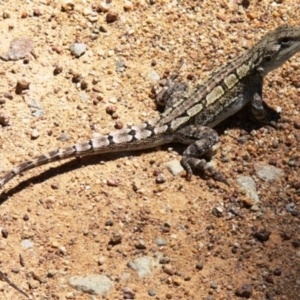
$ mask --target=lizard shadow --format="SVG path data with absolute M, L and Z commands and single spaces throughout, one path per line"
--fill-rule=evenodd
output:
M 50 178 L 67 173 L 85 166 L 94 165 L 98 165 L 100 161 L 109 162 L 122 157 L 137 156 L 154 151 L 150 148 L 145 150 L 129 151 L 120 152 L 86 156 L 73 159 L 56 167 L 51 167 L 37 175 L 29 178 L 19 183 L 14 187 L 5 192 L 0 193 L 0 205 L 6 201 L 11 196 L 23 190 L 28 186 L 44 182 Z M 241 111 L 225 120 L 215 128 L 219 135 L 222 136 L 225 130 L 236 128 L 239 128 L 245 132 L 249 133 L 253 130 L 257 130 L 266 125 L 255 121 L 254 123 L 249 116 L 249 109 L 246 107 Z M 172 143 L 161 146 L 162 151 L 166 151 L 170 146 L 181 155 L 187 146 L 179 143 Z M 202 178 L 206 178 L 206 175 L 200 170 L 195 170 L 194 174 Z M 278 121 L 279 115 L 274 109 L 267 107 L 275 117 L 275 121 Z
M 248 104 L 242 109 L 234 115 L 228 118 L 218 125 L 215 129 L 221 137 L 224 131 L 229 129 L 238 128 L 245 132 L 249 134 L 253 130 L 258 130 L 263 127 L 274 128 L 278 128 L 277 126 L 280 121 L 281 117 L 280 113 L 279 113 L 274 109 L 268 105 L 264 101 L 263 104 L 264 108 L 267 112 L 267 118 L 266 122 L 261 122 L 255 119 L 251 111 L 251 103 Z
M 32 185 L 38 184 L 48 180 L 49 179 L 63 174 L 71 172 L 77 169 L 91 165 L 99 165 L 100 161 L 107 162 L 112 161 L 118 158 L 132 156 L 134 152 L 135 157 L 149 150 L 143 151 L 133 151 L 114 153 L 110 153 L 96 155 L 92 155 L 83 157 L 74 158 L 66 162 L 62 162 L 59 166 L 51 167 L 47 170 L 43 171 L 39 174 L 31 177 L 25 180 L 18 183 L 17 185 L 5 192 L 0 193 L 0 205 L 5 202 L 8 198 L 17 193 Z

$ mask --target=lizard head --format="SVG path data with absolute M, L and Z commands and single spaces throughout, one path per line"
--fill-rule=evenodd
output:
M 300 51 L 300 27 L 291 26 L 286 24 L 280 26 L 276 29 L 266 34 L 265 36 L 257 46 L 262 56 L 262 60 L 260 64 L 259 71 L 264 75 L 277 68 L 299 51 Z

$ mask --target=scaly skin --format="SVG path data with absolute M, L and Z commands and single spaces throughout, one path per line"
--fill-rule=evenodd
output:
M 192 169 L 200 169 L 209 173 L 217 180 L 228 184 L 226 178 L 207 164 L 206 160 L 201 157 L 212 148 L 214 144 L 218 142 L 218 136 L 213 127 L 237 112 L 250 101 L 253 115 L 260 122 L 269 122 L 269 115 L 262 98 L 263 78 L 271 71 L 279 67 L 300 50 L 300 28 L 287 25 L 283 25 L 268 33 L 254 46 L 213 73 L 202 85 L 198 84 L 193 89 L 189 89 L 186 83 L 175 81 L 178 74 L 178 68 L 167 84 L 157 96 L 158 103 L 165 106 L 165 110 L 159 117 L 140 124 L 123 129 L 64 148 L 51 151 L 20 164 L 4 175 L 0 180 L 0 188 L 17 175 L 35 167 L 63 159 L 75 157 L 113 152 L 129 151 L 150 148 L 173 142 L 178 142 L 189 145 L 183 154 L 181 163 L 187 171 L 187 178 L 191 179 Z

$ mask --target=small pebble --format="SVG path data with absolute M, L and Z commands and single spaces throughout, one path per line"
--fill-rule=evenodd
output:
M 80 88 L 83 90 L 86 90 L 88 88 L 88 84 L 86 80 L 82 80 L 80 84 Z
M 250 210 L 254 212 L 256 212 L 260 210 L 258 205 L 254 204 L 255 205 L 251 206 Z
M 150 71 L 148 74 L 148 77 L 154 82 L 158 82 L 160 80 L 160 76 L 154 71 Z
M 123 7 L 125 11 L 129 11 L 133 9 L 133 5 L 131 1 L 125 1 L 125 3 Z
M 73 73 L 72 82 L 75 83 L 79 83 L 82 79 L 82 77 L 80 73 Z
M 236 296 L 243 298 L 250 298 L 253 292 L 253 289 L 251 285 L 246 283 L 247 284 L 244 284 L 236 290 L 235 295 L 236 293 Z
M 5 238 L 9 237 L 8 236 L 8 230 L 4 228 L 2 228 L 1 231 L 2 236 Z
M 52 45 L 52 50 L 56 52 L 57 54 L 61 54 L 63 52 L 63 48 L 60 46 L 54 45 L 53 47 Z
M 73 43 L 72 45 L 71 43 L 69 50 L 70 48 L 71 53 L 77 57 L 79 57 L 83 55 L 86 51 L 86 45 L 83 43 Z
M 69 140 L 69 135 L 68 134 L 63 132 L 60 137 L 60 140 L 64 142 Z
M 178 160 L 173 160 L 171 161 L 170 161 L 166 163 L 165 164 L 165 165 L 168 170 L 172 175 L 176 176 L 180 174 L 184 171 L 184 169 L 181 164 Z
M 98 265 L 103 265 L 106 259 L 104 256 L 101 256 L 98 260 Z
M 25 267 L 25 263 L 24 258 L 22 254 L 19 254 L 19 261 L 21 266 L 24 267 Z M 30 245 L 29 243 L 28 245 Z
M 242 201 L 245 207 L 247 208 L 251 208 L 255 203 L 254 199 L 250 198 L 245 196 L 246 197 L 243 197 Z
M 129 299 L 127 300 L 135 299 L 135 295 L 136 296 L 134 291 L 130 288 L 129 287 L 125 287 L 123 290 L 123 299 L 126 299 L 124 300 Z
M 166 182 L 166 178 L 165 178 L 164 174 L 160 173 L 160 175 L 159 173 L 155 180 L 157 182 L 155 183 L 161 184 Z
M 273 284 L 274 283 L 274 279 L 272 275 L 268 275 L 268 277 L 267 275 L 265 279 L 267 283 L 269 283 Z
M 20 272 L 20 268 L 17 267 L 13 267 L 11 271 L 14 273 L 19 273 Z
M 120 233 L 116 232 L 115 231 L 109 242 L 109 244 L 115 246 L 113 245 L 121 244 L 122 240 L 122 235 Z
M 1 113 L 0 111 L 0 125 L 5 126 L 9 125 L 9 121 L 10 121 L 9 115 L 6 111 L 2 111 Z
M 59 183 L 57 182 L 55 182 L 51 184 L 51 188 L 55 190 L 58 190 L 59 188 Z
M 270 232 L 265 229 L 262 229 L 254 233 L 254 237 L 261 242 L 263 242 L 268 241 L 271 234 L 271 232 Z
M 73 10 L 75 6 L 73 2 L 73 0 L 61 0 L 61 7 L 62 11 L 67 12 Z
M 277 140 L 276 138 L 272 140 L 272 147 L 275 149 L 277 149 L 279 145 L 279 143 L 278 138 Z
M 11 100 L 13 99 L 13 95 L 9 92 L 5 92 L 3 96 L 8 99 Z
M 115 113 L 117 109 L 118 108 L 114 105 L 110 105 L 106 107 L 106 113 L 111 115 Z
M 31 133 L 31 139 L 36 139 L 40 136 L 39 132 L 35 129 L 33 129 Z
M 294 121 L 294 128 L 296 129 L 300 129 L 300 119 L 298 119 Z
M 164 265 L 163 264 L 162 269 L 167 275 L 172 276 L 175 274 L 175 271 L 173 267 L 169 265 Z
M 299 248 L 300 246 L 300 240 L 298 239 L 294 239 L 296 240 L 292 241 L 292 245 L 296 248 Z
M 93 11 L 87 8 L 85 8 L 82 13 L 85 17 L 86 16 L 91 15 Z
M 156 296 L 156 293 L 154 289 L 152 289 L 148 290 L 148 292 L 149 296 L 153 297 Z
M 34 16 L 36 17 L 41 16 L 41 11 L 38 9 L 34 9 L 33 13 L 33 17 Z
M 145 242 L 143 240 L 139 240 L 135 245 L 136 249 L 143 250 L 145 250 L 147 248 Z
M 109 8 L 109 6 L 106 2 L 105 4 L 105 1 L 102 1 L 98 6 L 99 13 L 100 12 L 108 12 Z
M 3 19 L 11 18 L 10 17 L 10 13 L 6 11 L 4 11 L 2 15 Z
M 159 261 L 160 264 L 168 264 L 171 260 L 168 256 L 164 256 L 160 258 Z
M 26 213 L 23 217 L 24 222 L 25 221 L 28 221 L 29 219 L 29 215 L 27 214 Z
M 6 249 L 7 244 L 4 240 L 0 240 L 0 249 L 1 251 Z
M 222 217 L 223 215 L 223 209 L 220 207 L 214 207 L 212 210 L 212 214 L 217 217 Z
M 98 21 L 98 14 L 97 13 L 93 13 L 86 18 L 92 23 L 94 23 Z
M 56 75 L 60 74 L 63 70 L 63 67 L 61 65 L 57 64 L 54 69 L 53 74 Z
M 124 126 L 123 122 L 119 120 L 116 120 L 115 124 L 115 128 L 118 129 L 122 129 Z
M 32 241 L 28 239 L 25 239 L 21 241 L 21 245 L 24 249 L 28 249 L 33 247 L 33 245 L 34 245 Z
M 274 271 L 275 272 L 273 272 L 275 276 L 280 276 L 282 272 L 282 268 L 281 267 L 277 267 Z
M 155 241 L 156 244 L 161 247 L 162 246 L 166 246 L 167 245 L 167 241 L 163 238 L 156 238 Z
M 107 23 L 111 23 L 116 21 L 118 18 L 118 13 L 111 11 L 109 11 L 106 16 L 106 19 Z
M 36 289 L 38 288 L 40 284 L 37 280 L 31 279 L 29 279 L 28 282 L 29 288 L 32 289 Z
M 203 268 L 203 262 L 202 261 L 198 261 L 196 265 L 196 269 L 198 270 L 202 270 Z
M 53 269 L 50 269 L 47 273 L 47 277 L 52 278 L 57 274 L 57 271 Z
M 25 90 L 29 89 L 30 84 L 31 83 L 25 80 L 20 80 L 17 82 L 16 89 L 16 94 L 20 94 Z
M 63 246 L 61 246 L 58 248 L 60 253 L 64 255 L 67 253 L 65 252 L 67 252 L 65 247 Z
M 300 81 L 298 76 L 293 76 L 291 79 L 292 84 L 297 88 L 300 88 Z
M 118 179 L 108 179 L 107 181 L 107 185 L 110 186 L 114 187 L 118 187 L 120 182 L 119 181 Z
M 108 32 L 107 28 L 103 25 L 100 25 L 99 28 L 100 32 L 107 33 Z
M 110 219 L 105 222 L 105 226 L 113 226 L 114 225 L 114 221 L 111 219 Z
M 28 13 L 24 11 L 24 12 L 21 13 L 21 18 L 24 19 L 28 17 Z

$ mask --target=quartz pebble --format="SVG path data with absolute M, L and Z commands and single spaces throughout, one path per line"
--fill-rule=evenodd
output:
M 71 53 L 77 57 L 79 57 L 83 55 L 85 53 L 86 49 L 86 45 L 83 43 L 74 43 L 70 45 L 70 49 Z

